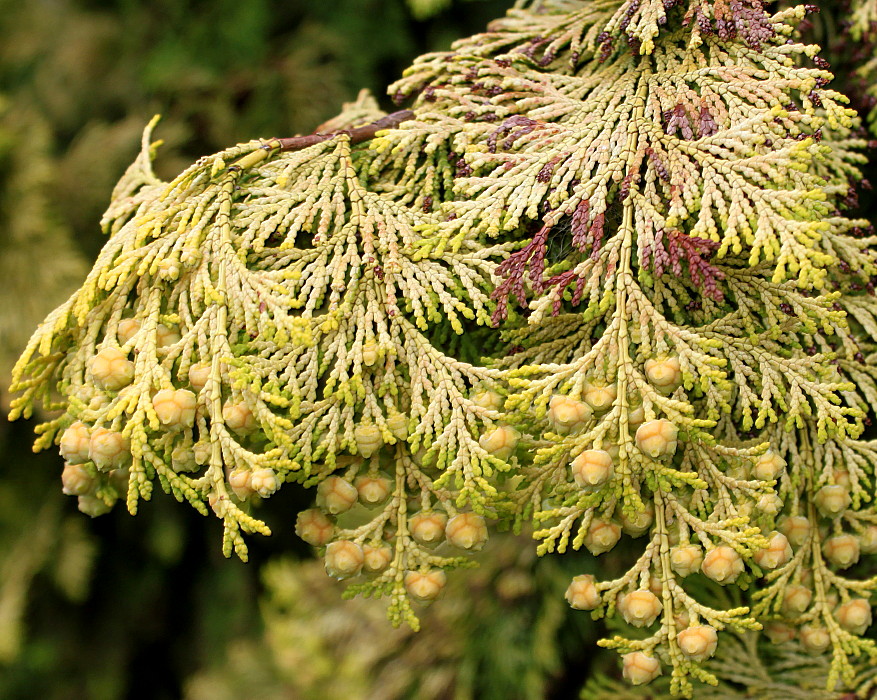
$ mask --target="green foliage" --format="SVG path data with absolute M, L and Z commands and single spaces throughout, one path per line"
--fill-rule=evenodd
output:
M 108 238 L 83 286 L 45 319 L 13 371 L 12 419 L 43 409 L 51 414 L 38 428 L 37 448 L 61 447 L 64 489 L 93 517 L 124 501 L 132 514 L 159 489 L 223 523 L 223 554 L 248 558 L 246 533 L 270 534 L 262 503 L 290 482 L 316 488 L 315 508 L 299 512 L 295 532 L 317 548 L 331 577 L 352 580 L 344 595 L 387 596 L 391 621 L 419 628 L 418 606 L 441 595 L 452 569 L 474 565 L 491 523 L 501 530 L 533 522 L 538 554 L 587 548 L 599 567 L 572 579 L 565 596 L 572 607 L 617 620 L 600 644 L 623 655 L 623 675 L 636 686 L 661 677 L 672 696 L 690 696 L 704 684 L 773 694 L 772 663 L 792 673 L 801 663 L 800 650 L 828 657 L 818 675 L 828 694 L 863 686 L 860 670 L 877 652 L 867 635 L 876 580 L 859 560 L 877 551 L 877 515 L 873 502 L 877 445 L 863 433 L 877 399 L 874 227 L 852 214 L 866 158 L 861 118 L 837 89 L 818 46 L 800 40 L 825 28 L 804 23 L 809 5 L 767 11 L 760 3 L 538 0 L 520 3 L 486 32 L 417 59 L 388 93 L 412 108 L 387 116 L 366 92 L 310 137 L 251 140 L 203 157 L 167 181 L 153 171 L 152 122 L 102 221 Z M 153 88 L 175 60 L 223 68 L 234 54 L 259 56 L 266 44 L 249 37 L 231 40 L 228 53 L 193 50 L 224 34 L 168 9 L 170 23 L 185 23 L 179 52 L 155 43 Z M 266 610 L 292 608 L 281 624 L 298 628 L 309 586 L 287 567 Z M 527 677 L 537 693 L 557 662 L 550 638 L 558 619 L 542 604 L 546 637 L 521 638 L 521 645 L 545 652 Z M 459 641 L 438 687 L 476 693 L 466 674 L 479 655 Z M 214 9 L 257 34 L 271 26 L 257 4 Z M 523 624 L 502 616 L 469 635 L 517 638 Z M 751 633 L 764 628 L 771 637 L 798 640 L 794 653 L 760 651 Z M 871 40 L 870 7 L 855 6 L 849 36 Z M 318 672 L 304 683 L 363 683 L 361 666 L 349 675 Z M 704 593 L 707 578 L 735 593 L 722 597 Z M 253 115 L 260 114 L 262 81 L 252 81 Z M 856 69 L 856 55 L 836 45 L 828 49 Z M 850 79 L 845 85 L 861 107 L 868 98 Z M 592 680 L 591 693 L 609 692 L 611 680 Z M 397 657 L 401 630 L 381 658 Z M 314 659 L 333 655 L 318 637 Z M 161 87 L 193 95 L 197 85 Z M 374 634 L 365 616 L 355 633 Z M 258 652 L 244 645 L 241 664 Z
M 720 681 L 716 687 L 699 684 L 695 685 L 694 698 L 701 694 L 721 700 L 744 700 L 749 697 L 764 700 L 848 700 L 852 697 L 863 698 L 872 696 L 875 681 L 873 664 L 858 665 L 850 687 L 856 691 L 854 697 L 845 691 L 826 690 L 826 681 L 831 669 L 827 659 L 809 653 L 794 642 L 785 642 L 778 645 L 771 643 L 762 633 L 750 632 L 740 636 L 732 636 L 725 640 L 715 659 L 707 665 Z M 601 700 L 609 696 L 623 700 L 647 700 L 670 693 L 669 679 L 661 678 L 652 685 L 636 687 L 606 676 L 595 675 L 589 679 L 581 694 L 582 700 Z
M 481 567 L 452 582 L 442 600 L 422 610 L 423 629 L 416 633 L 407 628 L 387 629 L 384 611 L 377 602 L 360 599 L 339 603 L 340 584 L 328 584 L 318 562 L 276 561 L 264 568 L 266 592 L 261 604 L 266 633 L 260 641 L 240 640 L 229 645 L 227 659 L 189 681 L 186 700 L 229 699 L 252 695 L 269 700 L 292 697 L 332 700 L 355 697 L 393 700 L 434 697 L 501 699 L 545 697 L 560 669 L 564 650 L 559 646 L 564 631 L 581 644 L 594 642 L 588 621 L 570 619 L 561 598 L 566 576 L 555 560 L 536 561 L 525 539 L 506 535 L 495 538 L 478 557 Z
M 84 261 L 103 245 L 97 224 L 112 186 L 134 153 L 145 120 L 158 110 L 164 112 L 162 165 L 166 173 L 178 170 L 194 155 L 257 133 L 289 134 L 309 130 L 332 115 L 338 102 L 355 95 L 362 84 L 382 85 L 415 50 L 411 24 L 401 2 L 388 1 L 370 13 L 316 11 L 313 3 L 131 3 L 66 1 L 53 3 L 0 2 L 0 21 L 5 39 L 0 51 L 0 72 L 4 91 L 0 122 L 0 208 L 0 402 L 7 407 L 9 372 L 35 324 L 71 292 L 88 269 Z M 84 522 L 59 491 L 60 464 L 31 454 L 25 426 L 11 427 L 0 420 L 0 497 L 3 501 L 0 600 L 0 696 L 122 698 L 137 684 L 158 697 L 194 664 L 223 646 L 227 635 L 252 633 L 246 602 L 234 606 L 241 619 L 230 621 L 228 601 L 255 599 L 255 585 L 249 572 L 211 568 L 209 554 L 183 553 L 186 540 L 199 539 L 204 526 L 159 503 L 142 513 L 136 525 Z M 192 607 L 192 578 L 203 577 L 201 604 Z M 447 31 L 447 16 L 423 26 L 436 34 Z M 186 632 L 181 632 L 180 610 L 193 610 Z M 172 627 L 178 638 L 173 644 L 155 640 Z M 381 29 L 394 41 L 366 41 Z M 176 607 L 163 598 L 161 591 L 176 591 Z M 150 662 L 142 663 L 147 646 Z

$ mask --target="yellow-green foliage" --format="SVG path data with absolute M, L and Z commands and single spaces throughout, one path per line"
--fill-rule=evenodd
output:
M 381 69 L 411 50 L 403 1 L 386 0 L 382 12 L 355 17 L 310 3 L 269 0 L 249 2 L 98 3 L 70 0 L 48 3 L 23 3 L 0 1 L 2 103 L 0 110 L 0 325 L 0 404 L 7 412 L 10 371 L 33 329 L 48 311 L 72 292 L 89 270 L 85 262 L 103 243 L 98 221 L 113 184 L 133 156 L 146 118 L 162 109 L 162 172 L 178 172 L 193 154 L 216 148 L 241 135 L 306 132 L 333 114 L 343 99 L 355 95 L 360 83 L 378 83 Z M 107 697 L 125 681 L 127 654 L 144 641 L 141 631 L 126 638 L 127 628 L 139 624 L 112 593 L 120 589 L 132 590 L 132 580 L 165 575 L 186 535 L 177 519 L 160 516 L 162 535 L 145 535 L 150 555 L 139 560 L 149 572 L 115 570 L 92 580 L 92 559 L 116 543 L 95 541 L 86 522 L 66 514 L 61 482 L 62 464 L 31 455 L 22 426 L 11 427 L 0 420 L 0 492 L 2 499 L 0 566 L 0 651 L 3 667 L 0 695 L 15 697 L 17 684 L 24 683 L 29 694 L 42 693 L 63 677 L 63 694 L 82 693 L 80 681 L 94 697 Z M 371 43 L 367 52 L 350 46 L 377 24 L 387 31 L 384 41 Z M 99 609 L 93 624 L 79 626 L 72 602 L 88 597 L 90 614 Z M 113 634 L 97 640 L 87 639 L 103 620 L 113 620 Z M 35 635 L 27 646 L 27 614 Z M 69 655 L 74 648 L 80 656 L 75 662 Z M 55 615 L 54 625 L 40 624 Z M 87 662 L 92 654 L 101 664 Z M 152 591 L 166 586 L 149 584 Z
M 515 528 L 532 519 L 540 554 L 585 548 L 598 557 L 629 536 L 631 560 L 574 578 L 566 594 L 572 607 L 622 619 L 629 625 L 599 644 L 622 653 L 624 676 L 637 685 L 667 672 L 672 695 L 691 696 L 695 683 L 720 683 L 709 659 L 736 634 L 778 624 L 812 654 L 828 654 L 827 690 L 856 685 L 856 664 L 877 656 L 876 644 L 865 636 L 876 579 L 846 571 L 877 549 L 877 515 L 872 502 L 877 445 L 862 435 L 877 394 L 873 364 L 877 322 L 873 228 L 843 212 L 865 160 L 858 116 L 836 90 L 818 47 L 798 41 L 804 5 L 768 13 L 759 2 L 690 2 L 668 7 L 657 0 L 544 0 L 521 3 L 488 31 L 418 60 L 389 91 L 412 108 L 386 116 L 366 94 L 312 138 L 253 140 L 201 158 L 168 183 L 154 175 L 151 125 L 102 222 L 109 238 L 82 287 L 38 328 L 14 371 L 13 419 L 41 405 L 58 413 L 39 427 L 38 449 L 58 444 L 66 460 L 65 487 L 87 513 L 98 516 L 123 498 L 132 514 L 158 483 L 163 490 L 224 522 L 224 553 L 247 557 L 243 533 L 270 533 L 254 509 L 289 481 L 316 488 L 316 507 L 298 515 L 297 533 L 322 552 L 329 575 L 353 581 L 346 594 L 388 595 L 391 621 L 418 627 L 413 605 L 440 596 L 450 569 L 469 565 L 488 538 L 487 522 Z M 700 593 L 703 577 L 745 593 L 729 601 L 709 602 Z M 453 335 L 475 338 L 485 357 L 457 357 Z

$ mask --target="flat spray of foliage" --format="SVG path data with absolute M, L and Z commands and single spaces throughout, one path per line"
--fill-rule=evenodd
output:
M 449 570 L 469 565 L 493 528 L 534 526 L 540 554 L 585 548 L 598 557 L 629 536 L 639 551 L 620 575 L 574 577 L 565 595 L 572 607 L 623 620 L 601 644 L 622 654 L 625 679 L 639 685 L 664 674 L 672 695 L 690 696 L 695 682 L 717 684 L 730 667 L 708 660 L 750 630 L 796 646 L 793 654 L 825 655 L 825 688 L 855 687 L 857 662 L 877 656 L 875 643 L 862 635 L 871 622 L 870 595 L 877 581 L 850 573 L 861 557 L 877 552 L 877 516 L 873 504 L 877 443 L 861 439 L 869 409 L 877 400 L 873 355 L 877 333 L 875 237 L 868 222 L 844 215 L 865 159 L 858 115 L 838 91 L 817 46 L 800 43 L 797 28 L 814 6 L 796 6 L 769 13 L 758 1 L 538 0 L 521 4 L 483 33 L 417 60 L 389 93 L 411 109 L 385 116 L 366 95 L 311 137 L 252 141 L 201 159 L 170 182 L 161 182 L 150 169 L 155 148 L 147 128 L 141 154 L 118 185 L 102 224 L 110 238 L 82 287 L 42 323 L 15 369 L 12 416 L 29 415 L 36 403 L 58 413 L 38 428 L 37 449 L 61 445 L 64 488 L 93 516 L 124 500 L 131 512 L 158 487 L 224 523 L 224 552 L 246 558 L 245 533 L 270 534 L 254 507 L 289 482 L 316 488 L 316 507 L 298 515 L 296 531 L 322 552 L 329 574 L 352 581 L 346 594 L 388 595 L 390 620 L 418 626 L 414 608 L 440 595 Z M 734 596 L 703 596 L 708 580 L 734 590 Z

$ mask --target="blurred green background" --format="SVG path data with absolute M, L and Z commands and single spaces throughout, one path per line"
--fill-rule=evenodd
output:
M 252 541 L 249 565 L 220 557 L 220 523 L 203 518 L 159 492 L 135 519 L 120 510 L 92 521 L 76 511 L 76 500 L 61 495 L 59 456 L 30 453 L 33 422 L 0 422 L 0 698 L 59 700 L 135 698 L 466 698 L 564 697 L 582 681 L 589 665 L 562 659 L 561 647 L 588 651 L 595 635 L 587 615 L 571 624 L 562 594 L 569 576 L 558 563 L 534 564 L 531 544 L 500 536 L 479 575 L 459 582 L 446 607 L 431 609 L 420 637 L 388 627 L 381 602 L 340 603 L 340 591 L 292 533 L 295 512 L 310 504 L 309 494 L 284 492 L 271 500 L 263 514 L 276 535 Z M 419 53 L 447 48 L 453 39 L 478 31 L 511 4 L 502 0 L 153 0 L 0 0 L 0 327 L 0 403 L 7 406 L 6 384 L 13 359 L 43 316 L 79 284 L 104 241 L 98 223 L 113 186 L 137 151 L 142 128 L 155 112 L 164 115 L 156 134 L 165 141 L 155 167 L 168 178 L 194 159 L 242 140 L 309 132 L 367 87 L 390 109 L 384 90 Z

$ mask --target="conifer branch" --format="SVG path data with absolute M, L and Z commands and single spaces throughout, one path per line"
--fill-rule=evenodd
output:
M 148 130 L 140 156 L 121 182 L 103 222 L 110 237 L 82 288 L 39 327 L 15 369 L 13 418 L 61 396 L 62 415 L 39 426 L 38 448 L 58 443 L 66 461 L 64 487 L 93 516 L 123 499 L 133 513 L 155 484 L 224 522 L 223 552 L 246 558 L 245 533 L 269 533 L 249 508 L 290 481 L 316 487 L 316 507 L 299 514 L 297 532 L 323 555 L 330 576 L 354 580 L 349 593 L 387 595 L 392 622 L 418 626 L 413 603 L 432 601 L 488 537 L 488 521 L 517 525 L 532 519 L 541 554 L 585 548 L 598 558 L 627 535 L 637 555 L 625 570 L 575 576 L 566 594 L 571 606 L 652 630 L 646 636 L 624 631 L 600 643 L 623 654 L 625 677 L 639 685 L 669 669 L 671 694 L 691 697 L 696 682 L 718 682 L 707 664 L 729 635 L 781 620 L 810 652 L 832 654 L 827 685 L 854 682 L 854 658 L 877 655 L 874 643 L 861 636 L 872 619 L 867 598 L 877 581 L 840 573 L 877 548 L 877 443 L 860 438 L 877 395 L 876 239 L 867 221 L 847 218 L 864 161 L 859 117 L 835 90 L 817 47 L 795 40 L 808 5 L 767 13 L 759 1 L 665 3 L 654 0 L 527 0 L 484 35 L 460 42 L 449 52 L 422 56 L 390 92 L 414 98 L 413 109 L 382 116 L 365 99 L 340 115 L 325 133 L 241 144 L 199 160 L 168 184 L 151 174 Z M 738 593 L 706 597 L 695 573 Z M 358 503 L 370 513 L 359 520 L 344 516 Z
M 295 151 L 344 135 L 348 136 L 351 144 L 358 144 L 374 138 L 379 131 L 392 129 L 404 122 L 415 118 L 414 112 L 410 110 L 401 110 L 387 115 L 368 124 L 358 127 L 327 132 L 323 133 L 319 132 L 310 135 L 272 139 L 266 144 L 283 152 Z

